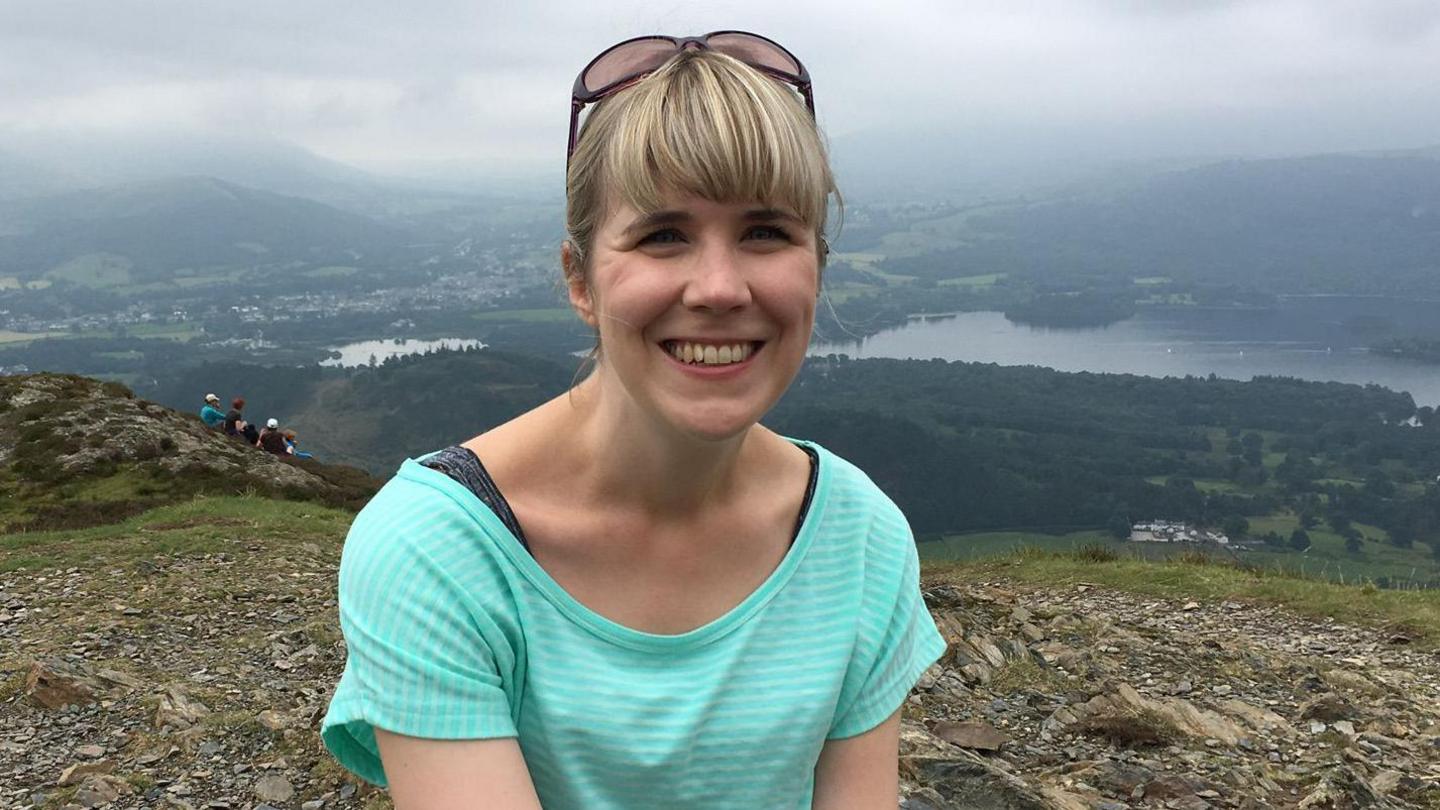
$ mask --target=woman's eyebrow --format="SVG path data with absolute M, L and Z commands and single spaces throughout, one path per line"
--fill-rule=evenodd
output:
M 762 209 L 753 209 L 746 212 L 742 217 L 747 221 L 763 221 L 786 220 L 799 222 L 800 220 L 798 216 L 784 209 L 772 208 L 766 208 Z
M 641 216 L 625 228 L 622 232 L 622 236 L 627 237 L 645 230 L 664 225 L 669 225 L 688 222 L 692 219 L 691 215 L 687 212 L 679 210 L 660 210 Z

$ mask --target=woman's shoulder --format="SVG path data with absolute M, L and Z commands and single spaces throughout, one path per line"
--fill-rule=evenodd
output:
M 427 454 L 416 459 L 407 459 L 357 515 L 346 538 L 345 551 L 347 555 L 391 554 L 403 550 L 412 554 L 449 557 L 478 554 L 492 558 L 496 531 L 487 518 L 483 505 L 470 496 L 463 486 L 442 472 L 422 465 L 420 460 L 434 454 Z
M 862 508 L 901 517 L 900 510 L 880 486 L 860 467 L 816 442 L 792 439 L 798 444 L 815 452 L 820 467 L 821 475 L 827 484 L 827 498 L 832 501 L 840 501 L 853 508 Z

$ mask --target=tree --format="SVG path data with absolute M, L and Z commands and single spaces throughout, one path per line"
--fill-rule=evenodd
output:
M 1351 534 L 1346 536 L 1345 545 L 1347 552 L 1358 555 L 1361 551 L 1362 545 L 1359 534 Z
M 1113 536 L 1119 539 L 1124 540 L 1129 538 L 1131 529 L 1131 522 L 1126 514 L 1118 511 L 1111 515 L 1107 523 L 1107 528 Z
M 1289 542 L 1290 547 L 1297 551 L 1306 551 L 1311 545 L 1311 541 L 1309 535 L 1304 529 L 1297 528 L 1290 537 Z
M 1234 539 L 1248 535 L 1250 527 L 1247 519 L 1239 515 L 1228 515 L 1221 522 L 1221 529 L 1229 538 Z

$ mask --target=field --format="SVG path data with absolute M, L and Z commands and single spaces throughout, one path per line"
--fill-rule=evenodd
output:
M 64 280 L 81 285 L 100 289 L 118 287 L 128 284 L 131 280 L 130 271 L 132 263 L 123 257 L 100 253 L 82 255 L 44 273 L 46 277 L 53 280 Z
M 0 345 L 20 343 L 27 343 L 31 341 L 46 338 L 67 336 L 69 333 L 59 332 L 44 332 L 34 333 L 18 332 L 6 330 L 0 330 Z

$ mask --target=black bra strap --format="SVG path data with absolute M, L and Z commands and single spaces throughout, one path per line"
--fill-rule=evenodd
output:
M 422 460 L 421 465 L 441 472 L 458 482 L 485 504 L 501 521 L 528 552 L 529 546 L 523 532 L 511 508 L 477 455 L 471 449 L 458 445 L 444 449 Z M 818 479 L 818 453 L 808 446 L 797 445 L 809 455 L 810 466 L 807 486 L 791 537 L 792 546 L 803 525 L 813 498 Z

